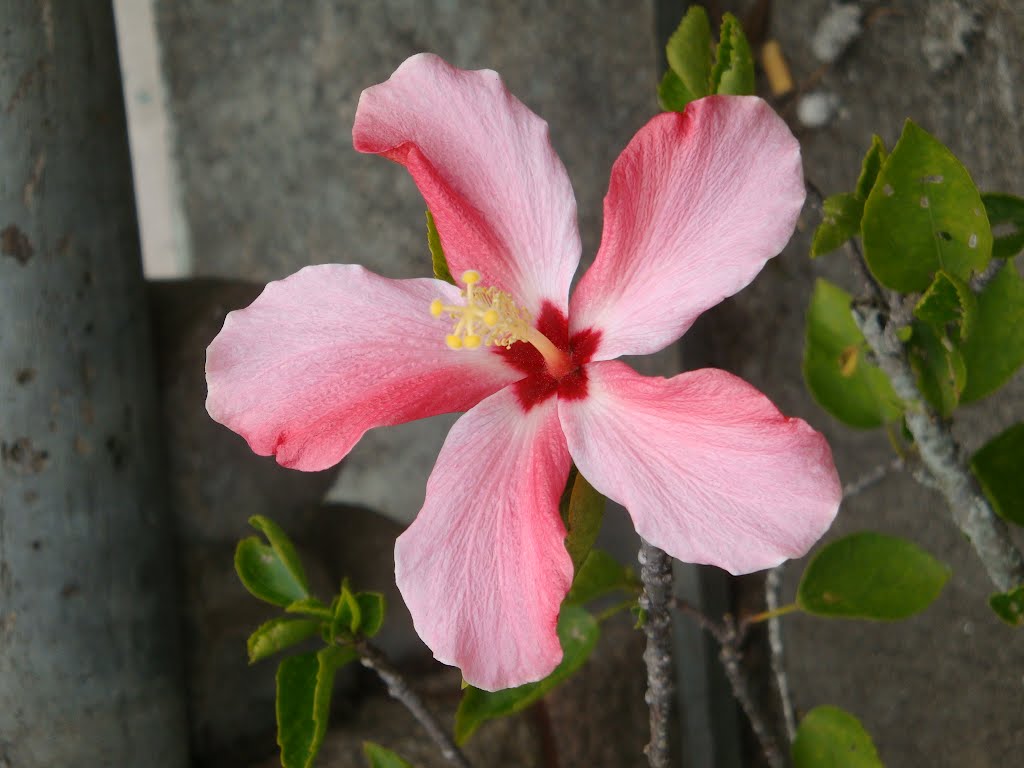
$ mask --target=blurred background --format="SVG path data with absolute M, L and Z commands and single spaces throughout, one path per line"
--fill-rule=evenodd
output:
M 233 574 L 232 554 L 251 514 L 267 514 L 296 538 L 316 585 L 327 595 L 344 575 L 359 589 L 385 591 L 391 608 L 380 642 L 447 718 L 458 703 L 460 675 L 430 662 L 393 585 L 392 542 L 419 509 L 427 476 L 454 416 L 369 433 L 338 469 L 312 475 L 283 470 L 205 415 L 204 354 L 228 311 L 247 305 L 266 284 L 312 263 L 357 262 L 391 278 L 429 274 L 423 201 L 402 167 L 353 151 L 350 133 L 359 94 L 418 51 L 433 51 L 459 67 L 497 69 L 512 92 L 545 119 L 576 191 L 586 264 L 600 243 L 601 205 L 611 165 L 633 134 L 656 112 L 664 44 L 689 4 L 672 0 L 423 0 L 89 0 L 0 0 L 0 397 L 0 768 L 59 766 L 274 766 L 274 663 L 247 666 L 244 638 L 275 611 L 252 600 Z M 851 189 L 873 132 L 893 145 L 907 116 L 935 135 L 964 162 L 981 190 L 1024 194 L 1024 5 L 1014 0 L 854 2 L 708 3 L 712 15 L 735 11 L 755 46 L 775 38 L 789 63 L 796 89 L 783 97 L 758 84 L 802 140 L 806 175 L 827 194 Z M 860 717 L 887 765 L 1002 766 L 1017 764 L 1023 747 L 1024 645 L 988 611 L 985 573 L 933 494 L 895 474 L 846 502 L 829 537 L 867 528 L 911 537 L 953 568 L 954 577 L 928 612 L 892 626 L 791 616 L 784 621 L 785 662 L 796 707 L 837 704 Z M 644 372 L 663 375 L 713 364 L 742 376 L 829 436 L 843 480 L 853 480 L 891 457 L 883 432 L 852 432 L 814 405 L 800 378 L 804 312 L 816 274 L 856 289 L 842 255 L 811 262 L 808 242 L 820 216 L 809 204 L 792 243 L 749 288 L 703 317 L 679 346 L 643 363 Z M 469 749 L 477 765 L 643 766 L 647 729 L 641 635 L 624 618 L 610 623 L 587 670 L 551 696 L 546 707 L 482 728 Z M 680 766 L 756 766 L 756 751 L 716 669 L 716 649 L 682 620 L 676 627 Z M 362 739 L 379 741 L 421 766 L 440 765 L 432 746 L 372 678 L 351 670 L 338 681 L 334 721 L 318 765 L 357 766 Z M 678 567 L 677 590 L 710 611 L 762 609 L 763 575 L 731 580 L 711 568 Z M 959 437 L 972 450 L 1024 412 L 1024 383 L 1019 376 L 997 395 L 970 408 Z M 638 545 L 624 512 L 611 510 L 600 543 L 628 563 Z M 821 23 L 841 5 L 856 23 L 848 44 L 832 51 Z M 767 687 L 762 635 L 750 655 L 754 680 Z M 791 600 L 802 567 L 783 569 L 782 601 Z

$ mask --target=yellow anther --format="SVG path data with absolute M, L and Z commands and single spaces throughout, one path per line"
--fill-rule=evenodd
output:
M 487 326 L 493 328 L 498 322 L 500 318 L 499 314 L 495 309 L 490 309 L 485 312 L 482 319 Z
M 446 336 L 445 340 L 448 347 L 454 350 L 460 349 L 463 345 L 463 341 L 461 337 L 455 334 L 450 334 Z
M 509 294 L 497 288 L 480 286 L 481 274 L 475 270 L 467 270 L 461 275 L 466 287 L 461 291 L 464 305 L 450 305 L 437 298 L 430 303 L 430 313 L 437 318 L 448 317 L 453 323 L 451 331 L 446 337 L 446 343 L 452 349 L 476 349 L 482 346 L 500 346 L 509 347 L 514 343 L 527 340 L 536 333 L 529 313 L 523 308 L 518 306 Z
M 476 285 L 481 279 L 480 273 L 474 270 L 467 270 L 462 275 L 462 281 L 467 285 Z
M 481 344 L 481 337 L 476 334 L 471 334 L 466 336 L 463 340 L 464 346 L 469 349 L 473 349 L 478 348 Z
M 443 302 L 439 299 L 434 299 L 431 303 L 430 308 L 430 312 L 433 317 L 437 318 L 442 314 L 443 310 Z

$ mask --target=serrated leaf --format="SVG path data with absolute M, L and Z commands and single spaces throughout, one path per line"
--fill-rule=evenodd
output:
M 815 232 L 811 249 L 812 258 L 832 252 L 854 237 L 859 234 L 861 217 L 864 202 L 851 192 L 826 197 L 822 207 L 822 221 Z
M 889 288 L 906 293 L 925 291 L 937 271 L 941 269 L 968 281 L 973 273 L 982 271 L 989 262 L 992 249 L 992 234 L 981 197 L 968 172 L 956 157 L 932 136 L 908 119 L 898 142 L 883 165 L 865 205 L 862 223 L 862 234 L 865 260 L 878 281 Z
M 1011 259 L 1024 249 L 1024 198 L 998 193 L 987 193 L 981 195 L 993 232 L 992 258 Z
M 574 565 L 574 572 L 578 572 L 597 538 L 602 522 L 606 500 L 574 467 L 569 476 L 561 504 L 561 511 L 567 532 L 565 545 Z
M 977 309 L 977 298 L 966 282 L 944 271 L 939 271 L 934 280 L 915 307 L 914 314 L 917 318 L 929 325 L 938 335 L 962 341 L 968 337 L 972 329 Z
M 811 710 L 802 720 L 796 734 L 792 748 L 794 768 L 883 768 L 871 738 L 856 717 L 838 707 L 830 706 L 820 706 Z
M 840 288 L 820 278 L 816 283 L 808 312 L 803 367 L 803 373 L 809 389 L 817 402 L 834 417 L 849 425 L 862 428 L 872 428 L 898 419 L 902 413 L 897 396 L 885 374 L 867 360 L 861 351 L 866 344 L 850 312 L 851 296 Z M 851 356 L 856 353 L 855 366 L 850 370 Z
M 886 620 L 902 619 L 922 611 L 936 599 L 951 573 L 947 567 L 910 541 L 873 532 L 860 532 L 841 538 L 822 547 L 807 565 L 798 588 L 797 603 L 805 612 L 821 616 Z
M 1024 423 L 1019 423 L 1010 427 L 991 440 L 974 454 L 971 460 L 971 468 L 997 514 L 1015 524 L 1024 526 Z
M 565 680 L 581 667 L 595 647 L 599 634 L 599 629 L 596 619 L 585 610 L 577 606 L 563 606 L 558 624 L 558 634 L 563 651 L 563 660 L 549 676 L 538 682 L 494 692 L 487 692 L 470 686 L 465 690 L 456 715 L 455 736 L 457 744 L 463 745 L 481 725 L 488 720 L 522 711 Z
M 990 607 L 1003 621 L 1012 626 L 1024 626 L 1024 584 L 1005 593 L 997 593 L 992 595 L 989 600 Z
M 976 319 L 971 334 L 961 347 L 968 375 L 967 382 L 961 397 L 963 403 L 973 402 L 992 393 L 1005 383 L 1024 362 L 1024 283 L 1013 262 L 1007 262 L 978 296 Z
M 712 67 L 711 30 L 707 13 L 703 7 L 696 5 L 690 7 L 666 45 L 666 54 L 670 68 L 677 76 L 687 95 L 687 102 L 709 95 L 709 80 Z
M 440 238 L 432 215 L 429 210 L 426 213 L 428 244 L 432 259 L 432 267 L 435 278 L 449 283 L 455 285 L 455 281 L 451 273 L 440 240 Z
M 755 87 L 753 58 L 746 37 L 738 20 L 730 13 L 724 13 L 720 33 L 720 39 L 716 52 L 716 61 L 711 73 L 710 93 L 732 95 L 752 95 Z
M 413 768 L 413 766 L 402 758 L 396 753 L 372 742 L 364 742 L 363 747 L 364 755 L 370 768 Z
M 266 622 L 256 629 L 249 637 L 247 641 L 247 649 L 250 664 L 254 663 L 301 642 L 317 634 L 320 628 L 320 622 L 312 619 L 295 619 L 284 617 L 279 617 Z
M 372 638 L 378 633 L 384 621 L 386 605 L 384 595 L 377 592 L 360 592 L 355 595 L 355 599 L 359 606 L 360 612 L 360 622 L 358 630 L 361 635 Z
M 257 598 L 284 608 L 295 601 L 307 598 L 308 594 L 304 585 L 285 564 L 273 548 L 264 544 L 256 537 L 250 537 L 239 542 L 236 549 L 234 561 L 236 572 L 246 589 Z
M 860 200 L 865 201 L 869 195 L 874 186 L 881 168 L 888 156 L 882 139 L 876 135 L 872 135 L 872 143 L 863 160 L 859 176 L 854 193 Z
M 693 99 L 683 83 L 670 68 L 665 73 L 658 87 L 658 97 L 659 105 L 664 112 L 683 112 L 687 104 Z
M 967 370 L 961 350 L 949 338 L 939 335 L 930 325 L 916 320 L 912 325 L 913 333 L 907 345 L 908 360 L 916 376 L 919 389 L 926 399 L 943 418 L 948 418 L 959 404 L 967 379 Z
M 278 731 L 278 743 L 281 749 L 281 760 L 284 768 L 311 768 L 322 743 L 327 727 L 336 670 L 356 657 L 355 649 L 331 646 L 314 653 L 301 654 L 284 659 L 278 667 L 276 704 Z
M 581 605 L 594 599 L 619 591 L 635 591 L 637 587 L 637 580 L 631 569 L 618 562 L 613 556 L 602 550 L 592 549 L 576 575 L 569 593 L 565 599 L 565 603 L 570 604 Z

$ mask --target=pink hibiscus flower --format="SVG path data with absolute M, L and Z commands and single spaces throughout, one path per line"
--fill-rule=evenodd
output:
M 255 452 L 300 470 L 321 470 L 339 462 L 368 429 L 449 412 L 466 411 L 450 431 L 430 477 L 422 510 L 396 544 L 396 579 L 419 633 L 439 661 L 460 667 L 467 682 L 490 691 L 537 680 L 549 674 L 563 656 L 555 631 L 559 607 L 574 577 L 558 505 L 572 462 L 601 493 L 627 507 L 640 535 L 682 561 L 716 565 L 739 575 L 803 555 L 830 525 L 842 494 L 826 439 L 801 420 L 784 417 L 759 391 L 729 373 L 708 368 L 665 379 L 641 376 L 615 357 L 658 351 L 677 340 L 701 312 L 743 288 L 788 241 L 805 198 L 799 146 L 781 119 L 759 98 L 714 96 L 691 103 L 684 114 L 660 114 L 640 130 L 615 163 L 604 207 L 604 233 L 596 259 L 569 300 L 569 287 L 580 258 L 575 200 L 565 169 L 549 143 L 547 125 L 507 91 L 494 71 L 462 71 L 424 53 L 404 62 L 389 80 L 362 93 L 353 130 L 356 150 L 383 155 L 407 167 L 432 211 L 450 268 L 465 289 L 434 279 L 391 280 L 354 265 L 314 265 L 269 286 L 250 307 L 231 313 L 207 352 L 208 413 L 244 437 Z

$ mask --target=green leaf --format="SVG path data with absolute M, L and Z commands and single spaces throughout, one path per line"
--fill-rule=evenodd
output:
M 932 327 L 938 335 L 950 338 L 966 339 L 970 334 L 977 311 L 977 298 L 966 282 L 944 271 L 939 271 L 934 280 L 915 307 L 914 312 L 915 316 Z
M 1024 626 L 1024 584 L 1005 593 L 993 594 L 989 600 L 990 607 L 1001 619 L 1012 626 Z
M 1024 199 L 1007 194 L 987 193 L 981 195 L 994 235 L 992 258 L 1011 259 L 1024 249 Z
M 314 653 L 301 654 L 284 659 L 278 667 L 276 704 L 278 731 L 278 743 L 281 749 L 281 760 L 284 768 L 311 768 L 326 733 L 335 674 L 338 668 L 356 658 L 355 649 L 331 646 Z
M 797 604 L 806 612 L 822 616 L 892 620 L 901 619 L 922 611 L 936 598 L 951 574 L 947 567 L 910 541 L 873 532 L 861 532 L 844 537 L 821 548 L 806 567 L 798 587 Z
M 967 371 L 961 350 L 946 337 L 939 336 L 930 325 L 916 320 L 912 325 L 913 333 L 907 346 L 908 358 L 922 393 L 928 401 L 943 418 L 950 417 L 960 401 L 967 379 Z
M 992 249 L 992 234 L 980 195 L 964 166 L 949 150 L 929 134 L 908 119 L 898 142 L 884 164 L 865 204 L 862 226 L 864 256 L 873 274 L 883 285 L 905 293 L 925 291 L 937 271 L 944 270 L 966 281 L 989 263 Z
M 574 564 L 574 572 L 578 572 L 586 559 L 598 535 L 602 523 L 606 499 L 575 469 L 570 474 L 566 489 L 562 501 L 562 515 L 567 531 L 565 546 Z
M 284 617 L 278 617 L 262 624 L 248 637 L 247 648 L 250 665 L 289 647 L 302 642 L 317 633 L 320 627 L 320 622 L 312 619 L 295 619 Z
M 685 90 L 687 102 L 709 95 L 709 79 L 712 68 L 711 31 L 707 13 L 703 7 L 695 5 L 690 7 L 676 30 L 669 39 L 666 48 L 667 59 L 670 67 Z
M 599 629 L 596 619 L 585 610 L 577 606 L 563 606 L 558 624 L 558 634 L 563 650 L 563 660 L 549 676 L 538 682 L 494 692 L 483 691 L 470 686 L 466 688 L 456 714 L 455 731 L 456 742 L 461 746 L 469 739 L 479 726 L 488 720 L 522 711 L 572 675 L 583 664 L 595 647 L 599 634 Z
M 683 112 L 690 101 L 694 100 L 678 76 L 670 69 L 665 72 L 658 88 L 658 95 L 659 105 L 663 111 Z
M 592 549 L 576 575 L 570 591 L 565 599 L 565 603 L 580 605 L 619 590 L 632 591 L 637 590 L 637 580 L 631 569 L 620 564 L 613 556 L 602 550 Z
M 235 554 L 235 569 L 240 579 L 247 590 L 257 598 L 284 608 L 295 602 L 309 597 L 304 576 L 301 572 L 297 575 L 281 558 L 278 551 L 271 546 L 263 545 L 257 537 L 249 537 L 239 542 Z
M 433 271 L 435 278 L 445 281 L 454 285 L 455 281 L 451 273 L 441 244 L 439 235 L 432 215 L 429 210 L 426 213 L 428 245 L 431 254 Z
M 287 613 L 295 613 L 308 615 L 323 619 L 330 620 L 333 615 L 331 609 L 319 600 L 315 598 L 305 598 L 307 599 L 298 600 L 288 605 L 285 609 Z
M 716 52 L 716 61 L 711 74 L 710 92 L 716 94 L 739 95 L 750 95 L 754 93 L 755 83 L 753 58 L 747 41 L 739 21 L 730 13 L 724 13 L 720 33 L 720 40 Z
M 860 174 L 855 189 L 855 195 L 862 201 L 866 200 L 874 186 L 881 168 L 887 158 L 887 153 L 882 139 L 878 135 L 873 135 L 871 145 L 863 160 Z M 860 223 L 858 216 L 858 229 Z
M 372 742 L 364 742 L 363 747 L 363 751 L 370 768 L 413 768 L 411 764 L 406 761 L 394 752 Z
M 994 438 L 975 453 L 971 460 L 971 468 L 997 514 L 1015 524 L 1024 526 L 1024 423 L 1016 423 Z
M 854 237 L 859 234 L 863 203 L 854 193 L 844 193 L 827 197 L 823 204 L 823 220 L 815 232 L 811 249 L 811 257 L 814 258 L 832 252 Z
M 851 426 L 863 428 L 872 428 L 898 419 L 902 413 L 898 398 L 885 374 L 866 359 L 866 344 L 852 316 L 850 308 L 851 296 L 840 288 L 820 278 L 816 283 L 808 313 L 803 366 L 803 373 L 809 389 L 817 402 L 834 417 Z
M 971 334 L 961 347 L 968 375 L 961 401 L 967 403 L 978 400 L 992 393 L 1008 380 L 1024 361 L 1024 283 L 1013 262 L 1007 262 L 979 295 L 976 318 Z
M 811 710 L 802 720 L 796 734 L 792 748 L 794 768 L 883 768 L 871 738 L 856 717 L 838 707 L 830 706 L 820 706 Z
M 360 614 L 360 623 L 358 630 L 361 635 L 372 638 L 378 633 L 384 621 L 386 602 L 383 594 L 376 592 L 360 592 L 354 596 L 359 606 Z
M 334 615 L 331 627 L 333 637 L 354 635 L 359 631 L 362 619 L 361 606 L 355 595 L 351 592 L 347 580 L 342 583 L 340 592 L 332 604 Z

